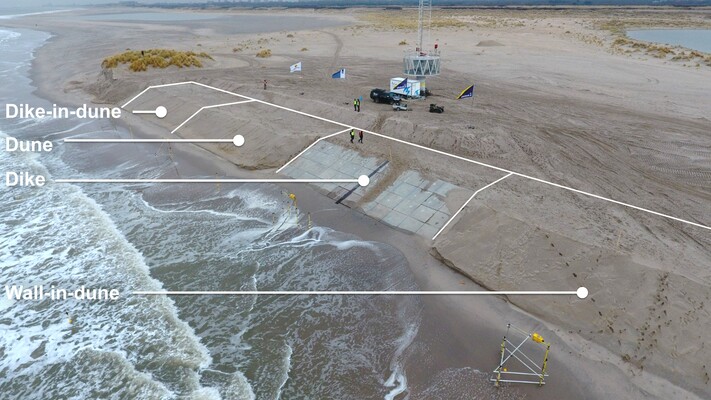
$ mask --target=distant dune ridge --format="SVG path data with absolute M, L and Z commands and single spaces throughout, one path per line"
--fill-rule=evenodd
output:
M 504 46 L 504 44 L 494 40 L 482 40 L 484 41 L 480 41 L 477 45 L 479 47 L 489 47 Z

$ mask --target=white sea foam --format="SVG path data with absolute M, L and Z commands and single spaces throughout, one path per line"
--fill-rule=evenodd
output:
M 403 354 L 413 341 L 417 334 L 420 325 L 412 323 L 408 326 L 403 334 L 398 341 L 398 346 L 391 362 L 391 374 L 384 384 L 384 386 L 389 387 L 396 386 L 385 396 L 385 400 L 393 400 L 399 395 L 403 393 L 407 390 L 407 379 L 403 364 Z
M 2 44 L 6 42 L 20 37 L 21 35 L 19 32 L 0 29 L 0 44 Z M 2 16 L 0 16 L 0 19 L 2 19 Z
M 6 15 L 0 15 L 0 20 L 5 19 L 11 19 L 29 16 L 39 15 L 50 14 L 68 12 L 74 10 L 82 10 L 80 9 L 67 9 L 63 10 L 55 10 L 39 12 L 25 13 Z
M 157 290 L 163 286 L 152 278 L 139 252 L 126 240 L 113 223 L 93 200 L 85 196 L 77 186 L 49 184 L 40 190 L 20 189 L 0 193 L 0 203 L 7 205 L 0 209 L 0 220 L 5 221 L 0 239 L 0 250 L 5 256 L 0 264 L 4 278 L 15 284 L 44 284 L 114 286 L 119 288 L 125 297 L 130 290 L 142 289 Z M 95 305 L 66 302 L 12 302 L 9 306 L 4 301 L 0 313 L 3 319 L 12 320 L 17 329 L 2 335 L 0 342 L 4 355 L 0 361 L 0 370 L 11 371 L 17 383 L 26 377 L 43 375 L 50 366 L 57 363 L 75 363 L 83 348 L 92 348 L 121 355 L 134 366 L 144 357 L 140 352 L 141 342 L 152 348 L 164 347 L 162 357 L 167 362 L 175 357 L 194 369 L 207 367 L 211 361 L 208 351 L 202 346 L 190 327 L 179 319 L 174 304 L 170 299 L 162 297 L 147 299 L 125 299 L 112 303 Z M 49 172 L 35 160 L 36 156 L 21 154 L 9 156 L 1 152 L 0 161 L 49 176 Z M 0 387 L 20 390 L 17 386 L 0 379 Z M 65 312 L 70 312 L 76 322 L 70 326 L 66 321 Z M 54 377 L 59 385 L 63 378 Z M 87 381 L 98 385 L 102 381 Z M 5 226 L 11 220 L 12 227 Z
M 289 373 L 291 369 L 291 359 L 293 352 L 292 347 L 287 343 L 285 345 L 283 371 L 283 375 L 279 386 L 275 398 L 277 400 L 281 398 L 282 390 L 289 378 Z

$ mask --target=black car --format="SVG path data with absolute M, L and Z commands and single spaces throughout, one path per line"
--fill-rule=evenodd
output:
M 377 103 L 383 103 L 392 104 L 401 100 L 401 96 L 398 94 L 389 92 L 383 89 L 373 89 L 370 94 L 370 98 Z

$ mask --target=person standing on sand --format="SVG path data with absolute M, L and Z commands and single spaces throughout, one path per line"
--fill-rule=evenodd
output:
M 357 99 L 354 99 L 353 103 L 354 107 L 354 111 L 357 111 Z
M 267 90 L 267 80 L 265 80 L 267 79 L 263 80 L 263 86 L 264 90 Z
M 354 143 L 355 134 L 355 130 L 353 129 L 351 129 L 350 134 L 350 142 L 353 143 Z
M 357 142 L 362 143 L 363 143 L 363 140 L 364 134 L 362 130 L 360 130 L 359 133 L 359 141 Z
M 360 99 L 356 99 L 357 105 L 357 112 L 360 112 L 360 107 L 361 103 Z

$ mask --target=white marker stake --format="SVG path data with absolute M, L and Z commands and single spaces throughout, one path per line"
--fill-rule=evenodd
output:
M 245 144 L 245 140 L 243 136 L 238 134 L 239 135 L 235 135 L 232 142 L 236 147 L 240 147 Z
M 126 184 L 141 183 L 358 183 L 358 179 L 229 179 L 162 179 L 158 178 L 138 179 L 124 179 L 118 178 L 116 179 L 55 179 L 54 183 L 122 183 Z
M 141 139 L 81 139 L 67 138 L 62 141 L 66 143 L 230 143 L 234 144 L 236 139 L 194 139 L 172 138 Z
M 164 106 L 160 106 L 156 108 L 155 113 L 157 117 L 161 119 L 165 117 L 167 114 L 167 110 Z
M 367 186 L 369 184 L 370 180 L 368 176 L 366 175 L 360 175 L 357 181 L 360 186 L 363 187 Z
M 160 119 L 164 118 L 167 114 L 167 109 L 163 106 L 159 106 L 154 110 L 135 110 L 131 112 L 134 114 L 152 114 L 156 115 Z
M 156 295 L 214 295 L 233 296 L 256 295 L 323 295 L 338 296 L 349 295 L 360 296 L 364 295 L 368 296 L 373 295 L 424 295 L 428 296 L 435 295 L 540 295 L 566 295 L 570 296 L 574 295 L 582 299 L 581 295 L 584 291 L 586 297 L 587 289 L 582 287 L 575 291 L 326 291 L 223 291 L 132 291 L 133 295 L 153 296 Z

